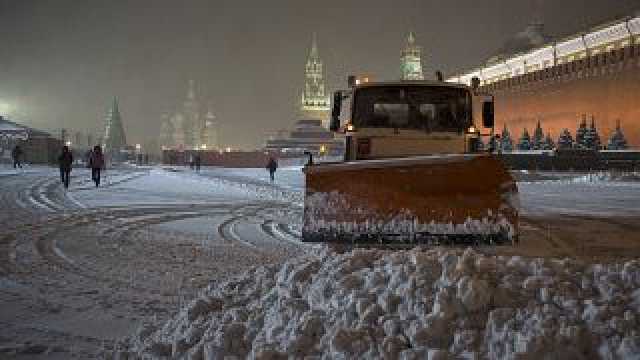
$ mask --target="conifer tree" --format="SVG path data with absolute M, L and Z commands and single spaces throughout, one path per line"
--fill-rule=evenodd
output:
M 586 115 L 583 115 L 582 120 L 579 125 L 578 129 L 576 130 L 575 147 L 580 148 L 585 148 L 585 135 L 586 135 L 588 131 L 586 119 Z
M 529 135 L 528 130 L 524 127 L 523 133 L 519 140 L 518 146 L 518 150 L 531 150 L 531 139 Z
M 587 144 L 589 149 L 596 150 L 600 150 L 601 148 L 601 141 L 595 123 L 595 119 L 593 115 L 592 115 L 590 127 L 588 131 L 590 142 L 591 143 Z
M 573 147 L 574 143 L 572 136 L 570 132 L 566 127 L 561 133 L 559 137 L 557 147 L 560 149 L 569 149 Z
M 544 135 L 543 131 L 541 127 L 540 121 L 538 121 L 533 136 L 531 143 L 531 149 L 534 150 L 541 150 L 543 147 L 544 139 Z
M 628 145 L 620 126 L 620 122 L 618 119 L 615 131 L 612 134 L 607 145 L 607 149 L 612 150 L 623 150 L 627 149 Z
M 504 151 L 513 151 L 513 141 L 511 137 L 510 133 L 507 128 L 506 124 L 505 124 L 501 134 L 501 141 L 500 139 L 501 145 L 501 150 Z
M 555 148 L 555 144 L 552 138 L 550 133 L 547 133 L 547 134 L 544 140 L 542 148 L 544 150 L 552 150 Z

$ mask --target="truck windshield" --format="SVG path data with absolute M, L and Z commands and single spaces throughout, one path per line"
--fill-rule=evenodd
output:
M 358 89 L 355 94 L 352 120 L 356 127 L 394 128 L 404 129 L 416 129 L 431 132 L 461 132 L 471 125 L 471 100 L 469 92 L 465 89 L 440 86 L 387 86 L 383 87 L 367 87 Z

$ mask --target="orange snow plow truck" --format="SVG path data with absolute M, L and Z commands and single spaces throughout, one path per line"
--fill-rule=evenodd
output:
M 489 96 L 476 94 L 477 84 L 473 87 L 439 81 L 405 81 L 393 83 L 357 82 L 350 77 L 350 89 L 334 93 L 330 127 L 333 132 L 344 137 L 345 145 L 344 161 L 329 163 L 313 163 L 312 156 L 304 169 L 306 185 L 302 241 L 360 245 L 429 244 L 510 244 L 518 239 L 518 197 L 516 183 L 504 165 L 488 151 L 482 150 L 481 135 L 474 123 L 474 105 L 478 105 L 478 114 L 484 128 L 493 129 L 493 100 Z

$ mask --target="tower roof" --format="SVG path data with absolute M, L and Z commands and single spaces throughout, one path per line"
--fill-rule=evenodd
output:
M 188 89 L 187 98 L 190 100 L 194 100 L 195 98 L 195 89 L 194 80 L 189 80 L 189 85 Z
M 317 45 L 317 37 L 315 32 L 313 32 L 312 39 L 312 44 L 309 56 L 310 59 L 319 59 L 319 53 Z
M 413 31 L 410 31 L 408 35 L 407 42 L 407 44 L 411 46 L 415 44 L 415 35 Z

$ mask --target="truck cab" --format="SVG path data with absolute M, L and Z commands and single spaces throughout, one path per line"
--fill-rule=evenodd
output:
M 470 88 L 464 85 L 433 81 L 376 82 L 354 83 L 350 90 L 335 92 L 334 97 L 331 124 L 331 130 L 345 134 L 345 161 L 407 157 L 425 155 L 474 153 L 479 151 L 480 134 L 473 122 L 473 93 Z M 493 127 L 493 103 L 488 101 L 483 103 L 483 122 L 486 127 Z M 343 114 L 342 106 L 344 101 L 349 101 L 350 106 L 347 114 Z M 341 121 L 341 115 L 345 120 Z

